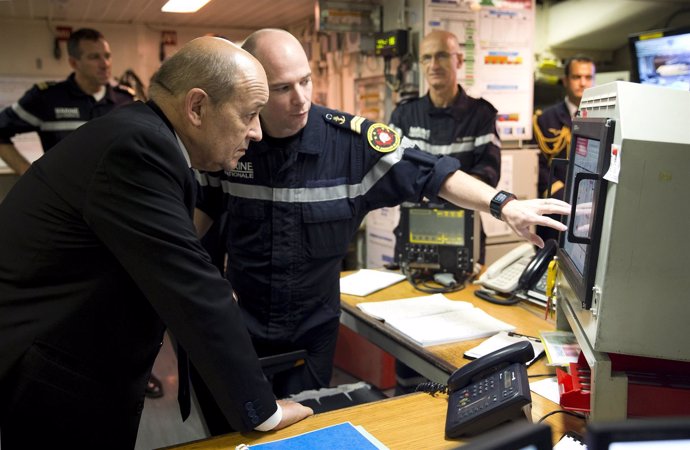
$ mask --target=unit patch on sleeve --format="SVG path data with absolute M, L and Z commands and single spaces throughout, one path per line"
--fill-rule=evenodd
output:
M 377 151 L 383 153 L 388 153 L 396 150 L 400 144 L 400 135 L 387 125 L 382 123 L 374 123 L 369 128 L 367 132 L 367 138 L 369 145 Z

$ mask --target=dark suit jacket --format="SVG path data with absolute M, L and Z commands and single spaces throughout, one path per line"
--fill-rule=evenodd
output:
M 542 114 L 538 117 L 537 122 L 542 134 L 547 138 L 555 138 L 557 135 L 548 130 L 555 130 L 560 134 L 563 128 L 567 128 L 569 132 L 572 127 L 572 120 L 567 106 L 564 100 L 545 109 Z M 539 163 L 538 196 L 544 197 L 549 188 L 549 176 L 551 168 L 550 162 L 551 158 L 558 158 L 567 159 L 569 154 L 570 141 L 568 140 L 565 148 L 556 155 L 549 156 L 547 157 L 543 150 L 539 155 Z M 555 167 L 552 182 L 552 184 L 558 181 L 564 184 L 567 173 L 567 166 L 563 165 Z M 552 192 L 553 196 L 562 200 L 563 195 L 562 191 L 558 192 Z
M 73 438 L 68 448 L 100 435 L 99 447 L 132 448 L 144 399 L 144 389 L 167 326 L 189 354 L 233 428 L 250 430 L 275 413 L 275 399 L 257 360 L 229 284 L 215 268 L 197 238 L 191 217 L 195 199 L 195 182 L 171 128 L 155 105 L 136 103 L 83 125 L 30 167 L 0 206 L 0 407 L 3 445 L 25 417 L 27 430 L 51 430 L 50 444 Z
M 560 199 L 564 197 L 564 189 L 567 173 L 567 165 L 554 165 L 553 170 L 553 175 L 549 184 L 552 166 L 551 162 L 552 158 L 567 159 L 569 155 L 570 140 L 569 135 L 563 149 L 556 155 L 547 155 L 544 148 L 540 147 L 539 160 L 538 193 L 539 197 L 545 197 L 551 188 L 551 196 Z M 537 125 L 545 138 L 555 139 L 565 133 L 569 134 L 572 127 L 572 120 L 567 106 L 564 100 L 547 108 L 537 117 Z M 549 227 L 537 226 L 536 233 L 543 239 L 558 239 L 559 232 Z M 550 215 L 553 219 L 560 220 L 560 216 Z

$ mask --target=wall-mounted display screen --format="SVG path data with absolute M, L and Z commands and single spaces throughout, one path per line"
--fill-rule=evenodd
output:
M 634 34 L 629 37 L 631 56 L 631 81 L 661 86 L 688 91 L 690 87 L 690 27 L 672 29 L 658 30 Z

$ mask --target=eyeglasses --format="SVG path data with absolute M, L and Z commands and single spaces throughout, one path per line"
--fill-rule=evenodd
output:
M 434 59 L 439 62 L 442 63 L 449 61 L 450 57 L 458 53 L 451 53 L 442 51 L 434 54 L 433 55 L 429 54 L 425 54 L 421 56 L 420 60 L 422 64 L 426 65 L 431 63 L 433 58 Z

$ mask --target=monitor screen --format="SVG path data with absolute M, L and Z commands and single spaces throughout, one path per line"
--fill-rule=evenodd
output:
M 678 28 L 674 29 L 659 30 L 640 33 L 630 36 L 629 40 L 632 59 L 631 70 L 631 80 L 645 84 L 650 84 L 688 91 L 690 87 L 690 28 Z
M 562 270 L 584 308 L 590 308 L 600 242 L 608 238 L 608 230 L 602 229 L 606 197 L 606 181 L 604 177 L 610 162 L 615 124 L 615 120 L 604 118 L 586 118 L 576 117 L 573 123 L 565 199 L 572 207 L 571 214 L 563 219 L 567 221 L 568 229 L 560 235 L 559 256 L 559 270 Z
M 570 203 L 575 205 L 575 214 L 572 219 L 574 223 L 573 229 L 576 236 L 590 238 L 592 226 L 592 207 L 595 189 L 595 180 L 585 179 L 580 183 L 576 198 L 571 198 Z M 574 137 L 572 157 L 574 159 L 572 167 L 574 180 L 579 173 L 597 174 L 600 155 L 600 140 L 578 136 Z M 571 242 L 567 238 L 564 243 L 564 248 L 580 275 L 584 274 L 586 257 L 588 244 Z
M 409 210 L 409 242 L 415 244 L 426 244 L 450 246 L 465 246 L 465 210 L 459 209 L 442 209 L 414 208 Z

